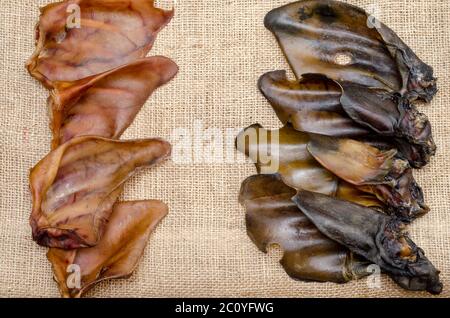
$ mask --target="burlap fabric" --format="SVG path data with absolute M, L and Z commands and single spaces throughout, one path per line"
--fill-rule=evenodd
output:
M 97 297 L 239 296 L 338 297 L 424 297 L 426 293 L 405 292 L 383 275 L 380 288 L 370 288 L 365 279 L 343 285 L 298 282 L 290 279 L 277 262 L 278 254 L 268 256 L 258 251 L 246 235 L 243 210 L 236 200 L 241 181 L 255 171 L 251 164 L 240 162 L 206 163 L 196 156 L 191 163 L 168 162 L 154 169 L 142 171 L 127 184 L 124 199 L 162 199 L 170 205 L 170 213 L 153 235 L 137 271 L 130 279 L 103 282 L 87 295 Z M 275 114 L 256 88 L 257 78 L 266 71 L 288 68 L 272 35 L 263 27 L 263 16 L 272 8 L 290 2 L 285 0 L 177 0 L 175 19 L 161 33 L 150 55 L 162 54 L 172 58 L 180 65 L 180 73 L 173 82 L 157 91 L 147 103 L 123 138 L 160 136 L 177 141 L 173 134 L 182 128 L 191 135 L 198 149 L 202 137 L 193 127 L 200 126 L 224 132 L 226 128 L 243 127 L 256 122 L 271 128 L 280 126 Z M 38 16 L 38 7 L 50 1 L 1 0 L 0 15 L 0 254 L 0 297 L 59 296 L 44 249 L 32 241 L 28 220 L 31 204 L 28 188 L 28 170 L 49 151 L 50 135 L 45 101 L 48 92 L 25 71 L 24 63 L 33 51 L 34 26 Z M 449 26 L 450 4 L 448 0 L 406 0 L 374 1 L 348 1 L 375 11 L 376 15 L 400 35 L 424 61 L 434 66 L 440 90 L 433 102 L 420 108 L 430 117 L 439 151 L 428 167 L 416 173 L 432 211 L 410 227 L 411 235 L 440 270 L 445 287 L 442 296 L 450 296 L 450 129 L 448 112 L 450 105 L 450 30 Z M 232 150 L 233 144 L 228 142 L 223 145 L 224 150 Z

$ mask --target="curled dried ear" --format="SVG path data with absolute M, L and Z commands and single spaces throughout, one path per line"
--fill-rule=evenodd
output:
M 256 124 L 245 129 L 237 136 L 237 146 L 238 150 L 244 153 L 252 159 L 256 166 L 259 173 L 266 174 L 277 174 L 287 186 L 297 189 L 301 189 L 344 198 L 353 202 L 357 202 L 369 206 L 378 207 L 382 207 L 383 203 L 371 192 L 361 190 L 356 186 L 344 181 L 326 169 L 310 155 L 306 148 L 312 134 L 310 135 L 297 131 L 289 124 L 278 130 L 267 130 Z M 253 181 L 254 189 L 265 188 L 264 184 L 257 185 Z
M 345 248 L 324 236 L 317 229 L 290 199 L 297 191 L 285 185 L 277 175 L 256 175 L 245 180 L 242 185 L 240 195 L 240 201 L 246 210 L 247 234 L 261 251 L 266 252 L 269 246 L 274 244 L 278 245 L 283 249 L 284 253 L 281 263 L 287 273 L 294 278 L 309 281 L 333 282 L 342 283 L 368 275 L 367 267 L 369 263 L 361 258 L 356 257 Z
M 429 208 L 425 205 L 420 187 L 414 180 L 411 169 L 406 161 L 396 157 L 396 150 L 381 150 L 359 141 L 348 139 L 339 139 L 327 136 L 311 135 L 311 140 L 307 146 L 308 150 L 315 159 L 327 169 L 343 180 L 356 186 L 361 190 L 374 194 L 389 206 L 396 215 L 403 217 L 407 221 L 411 220 L 428 212 Z
M 54 248 L 49 249 L 47 256 L 52 265 L 54 276 L 63 297 L 77 298 L 101 281 L 131 276 L 135 269 L 144 251 L 151 233 L 160 221 L 167 215 L 168 209 L 163 202 L 154 200 L 147 201 L 121 202 L 115 205 L 103 236 L 96 246 L 88 248 L 82 248 L 74 250 L 66 250 Z
M 270 103 L 283 124 L 290 123 L 297 130 L 305 132 L 329 135 L 338 137 L 342 136 L 347 137 L 353 137 L 369 134 L 369 131 L 349 118 L 343 109 L 340 103 L 341 89 L 339 85 L 325 76 L 317 74 L 303 74 L 299 81 L 288 81 L 285 71 L 275 71 L 264 74 L 260 79 L 258 85 L 261 91 Z
M 355 185 L 376 184 L 385 182 L 392 169 L 405 169 L 408 164 L 395 158 L 396 150 L 381 151 L 376 148 L 355 140 L 337 138 L 319 135 L 311 135 L 311 139 L 307 147 L 312 156 L 326 168 L 346 181 Z
M 395 33 L 382 23 L 374 19 L 362 9 L 342 2 L 326 0 L 309 0 L 289 4 L 273 10 L 265 16 L 265 26 L 275 34 L 294 72 L 298 78 L 304 73 L 321 73 L 335 80 L 346 81 L 372 87 L 400 93 L 410 100 L 418 98 L 428 101 L 432 99 L 436 92 L 436 80 L 433 76 L 433 69 L 421 61 L 413 52 Z
M 49 105 L 52 115 L 53 148 L 77 136 L 94 135 L 107 138 L 118 139 L 121 135 L 132 122 L 139 111 L 153 91 L 173 78 L 176 74 L 178 69 L 176 64 L 168 58 L 158 56 L 143 59 L 104 73 L 73 82 L 56 82 L 55 87 L 49 99 Z
M 246 128 L 237 136 L 237 149 L 248 156 L 255 164 L 259 173 L 268 174 L 278 173 L 285 183 L 290 186 L 297 189 L 305 189 L 334 195 L 338 184 L 337 178 L 331 173 L 322 167 L 309 153 L 306 149 L 309 139 L 308 134 L 297 131 L 288 124 L 282 128 L 277 130 L 266 130 L 258 124 Z
M 431 130 L 431 125 L 426 116 L 418 111 L 408 100 L 383 90 L 377 89 L 373 89 L 353 83 L 341 82 L 342 90 L 342 95 L 340 101 L 343 108 L 346 112 L 354 121 L 363 126 L 367 127 L 381 135 L 388 136 L 392 136 L 403 139 L 419 148 L 422 154 L 422 161 L 428 162 L 431 156 L 435 155 L 436 147 L 434 143 Z
M 338 82 L 319 74 L 303 74 L 299 81 L 291 81 L 287 79 L 284 70 L 265 73 L 259 80 L 260 89 L 284 124 L 289 123 L 297 130 L 304 132 L 342 138 L 352 138 L 365 141 L 371 139 L 375 136 L 379 139 L 390 139 L 391 148 L 395 147 L 400 151 L 402 156 L 409 161 L 412 166 L 419 168 L 427 164 L 434 154 L 436 149 L 431 132 L 431 126 L 425 115 L 420 113 L 406 99 L 382 89 L 371 88 L 348 82 Z
M 146 56 L 153 44 L 157 34 L 171 19 L 174 11 L 166 11 L 156 8 L 153 0 L 126 0 L 118 1 L 96 0 L 68 0 L 57 3 L 50 4 L 41 9 L 41 15 L 37 27 L 36 50 L 26 64 L 31 75 L 38 79 L 49 88 L 53 87 L 55 81 L 75 81 L 96 74 L 104 72 Z M 75 25 L 68 25 L 66 21 L 70 21 Z
M 160 139 L 153 139 L 129 141 L 118 141 L 90 136 L 75 138 L 55 149 L 46 156 L 30 171 L 30 187 L 32 195 L 33 205 L 30 220 L 34 239 L 39 245 L 68 249 L 91 246 L 97 244 L 103 233 L 106 224 L 112 211 L 112 207 L 121 193 L 124 182 L 130 178 L 138 168 L 153 165 L 165 159 L 170 155 L 171 147 L 169 143 Z
M 438 294 L 442 291 L 442 284 L 439 280 L 439 272 L 425 256 L 423 250 L 416 246 L 404 232 L 404 225 L 397 219 L 363 206 L 317 193 L 300 190 L 293 200 L 302 211 L 324 235 L 348 248 L 355 253 L 380 266 L 381 269 L 387 273 L 403 288 L 411 290 L 426 290 L 431 293 Z

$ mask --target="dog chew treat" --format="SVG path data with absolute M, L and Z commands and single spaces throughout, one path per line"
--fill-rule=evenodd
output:
M 99 282 L 104 280 L 129 277 L 133 272 L 146 247 L 150 235 L 160 221 L 167 215 L 168 209 L 163 202 L 155 200 L 148 201 L 120 202 L 115 205 L 103 236 L 95 247 L 66 250 L 50 248 L 47 254 L 48 259 L 52 265 L 55 279 L 59 286 L 61 295 L 66 298 L 77 298 L 81 296 Z
M 145 57 L 151 48 L 158 33 L 171 19 L 174 11 L 166 11 L 154 7 L 154 0 L 67 0 L 66 1 L 50 4 L 41 9 L 41 14 L 36 31 L 36 50 L 26 64 L 31 75 L 40 81 L 48 88 L 53 88 L 56 81 L 74 81 L 107 71 L 136 60 Z
M 405 289 L 418 291 L 425 290 L 433 294 L 440 294 L 443 287 L 439 279 L 439 272 L 425 256 L 423 250 L 416 246 L 404 231 L 405 225 L 397 219 L 363 206 L 317 193 L 300 190 L 293 200 L 302 211 L 324 235 L 346 247 L 353 252 L 378 265 L 382 270 L 390 275 L 395 282 Z
M 131 124 L 142 107 L 155 89 L 171 80 L 177 74 L 178 66 L 168 58 L 156 56 L 139 60 L 110 71 L 73 82 L 56 82 L 55 87 L 49 99 L 49 107 L 52 113 L 51 126 L 53 134 L 52 149 L 77 136 L 94 135 L 107 138 L 118 139 Z
M 370 263 L 352 253 L 346 248 L 323 235 L 298 208 L 291 199 L 297 192 L 284 184 L 277 175 L 256 175 L 248 178 L 242 183 L 239 200 L 246 210 L 246 217 L 247 233 L 259 250 L 265 253 L 270 245 L 277 244 L 283 249 L 284 254 L 280 262 L 288 275 L 296 279 L 311 281 L 343 283 L 366 276 L 370 274 L 367 267 Z
M 298 190 L 306 190 L 339 197 L 357 203 L 376 208 L 380 208 L 403 219 L 408 222 L 428 212 L 429 209 L 424 202 L 422 190 L 413 177 L 412 170 L 404 160 L 395 157 L 396 151 L 392 149 L 384 151 L 361 142 L 349 139 L 342 139 L 312 134 L 307 134 L 297 131 L 288 124 L 281 129 L 269 131 L 264 129 L 259 125 L 253 125 L 245 129 L 237 136 L 237 149 L 248 156 L 255 164 L 259 173 L 267 174 L 278 173 L 284 183 Z
M 435 153 L 436 147 L 432 136 L 431 125 L 426 115 L 421 113 L 406 99 L 385 90 L 372 88 L 352 83 L 334 81 L 321 74 L 303 74 L 299 81 L 288 81 L 285 71 L 273 71 L 262 75 L 258 83 L 259 89 L 270 103 L 283 124 L 291 123 L 296 130 L 335 137 L 358 138 L 369 138 L 375 136 L 379 138 L 394 138 L 392 144 L 401 150 L 404 157 L 409 161 L 412 166 L 419 168 L 427 164 Z
M 273 10 L 265 16 L 265 25 L 277 38 L 294 72 L 299 79 L 303 73 L 321 73 L 335 80 L 348 82 L 399 93 L 409 100 L 419 99 L 430 101 L 437 92 L 436 80 L 433 76 L 433 69 L 419 59 L 413 51 L 388 27 L 361 9 L 342 2 L 326 0 L 296 1 Z
M 165 159 L 170 155 L 171 147 L 169 143 L 160 139 L 152 139 L 129 141 L 119 141 L 91 136 L 75 138 L 53 150 L 32 169 L 30 175 L 30 187 L 32 194 L 33 206 L 30 221 L 34 240 L 39 244 L 44 246 L 68 249 L 93 246 L 99 242 L 114 205 L 122 191 L 124 182 L 130 178 L 137 169 L 154 165 Z
M 376 195 L 378 199 L 394 210 L 396 215 L 408 222 L 427 213 L 429 209 L 425 203 L 422 190 L 413 177 L 412 170 L 406 161 L 396 158 L 397 150 L 382 151 L 364 143 L 349 139 L 340 139 L 332 137 L 311 134 L 307 148 L 310 154 L 325 168 L 340 178 L 354 185 L 359 189 Z

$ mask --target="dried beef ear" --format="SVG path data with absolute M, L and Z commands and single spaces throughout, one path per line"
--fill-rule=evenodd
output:
M 299 190 L 301 189 L 339 197 L 354 202 L 373 207 L 384 207 L 384 204 L 372 193 L 360 190 L 359 188 L 338 178 L 332 173 L 326 169 L 312 157 L 306 148 L 310 139 L 309 135 L 295 130 L 289 123 L 277 130 L 267 130 L 257 124 L 248 127 L 241 132 L 237 138 L 237 149 L 248 156 L 256 165 L 258 173 L 265 174 L 274 174 L 278 175 L 286 186 Z M 262 183 L 257 187 L 253 181 L 254 189 L 266 189 Z
M 242 185 L 239 200 L 246 210 L 247 233 L 254 243 L 262 252 L 266 253 L 269 246 L 276 244 L 283 248 L 284 254 L 280 262 L 288 275 L 296 279 L 311 281 L 343 283 L 368 275 L 367 267 L 370 263 L 351 253 L 345 248 L 322 234 L 316 228 L 291 200 L 296 191 L 285 185 L 277 175 L 258 175 L 247 178 Z
M 258 124 L 247 127 L 239 134 L 236 141 L 237 149 L 248 156 L 255 164 L 259 173 L 268 174 L 278 173 L 286 185 L 298 189 L 303 189 L 333 195 L 335 194 L 338 186 L 338 179 L 331 173 L 325 169 L 310 155 L 306 148 L 310 138 L 307 134 L 297 131 L 289 124 L 277 130 L 267 130 Z
M 26 64 L 31 75 L 40 81 L 48 88 L 52 88 L 55 81 L 74 81 L 100 73 L 104 72 L 146 56 L 153 44 L 158 32 L 173 18 L 173 11 L 165 11 L 154 6 L 154 0 L 123 0 L 119 1 L 101 0 L 67 0 L 62 2 L 51 4 L 41 9 L 41 15 L 37 27 L 36 50 Z M 81 24 L 79 28 L 66 25 L 71 18 L 71 9 L 75 4 L 80 8 Z
M 363 206 L 317 193 L 300 190 L 293 200 L 304 214 L 308 217 L 321 232 L 329 238 L 345 246 L 355 253 L 380 266 L 381 269 L 387 273 L 402 287 L 409 290 L 425 290 L 433 294 L 440 294 L 443 287 L 439 279 L 439 272 L 425 256 L 423 250 L 415 245 L 403 230 L 405 226 L 397 219 Z
M 303 74 L 299 81 L 288 81 L 285 71 L 275 71 L 264 74 L 259 80 L 258 84 L 259 88 L 263 94 L 270 103 L 283 124 L 291 123 L 294 128 L 299 131 L 343 137 L 354 137 L 368 135 L 370 131 L 352 120 L 345 112 L 340 104 L 341 88 L 336 82 L 320 74 Z
M 417 109 L 406 99 L 399 96 L 380 89 L 373 89 L 360 85 L 346 82 L 342 82 L 342 95 L 340 101 L 343 108 L 348 115 L 356 122 L 362 126 L 367 127 L 383 136 L 391 136 L 404 139 L 407 142 L 416 146 L 420 151 L 421 161 L 428 162 L 436 151 L 436 146 L 433 139 L 431 125 L 426 115 L 417 111 Z
M 299 79 L 303 73 L 321 73 L 335 80 L 350 82 L 400 93 L 408 99 L 412 100 L 419 98 L 429 102 L 437 92 L 436 80 L 433 76 L 433 69 L 418 58 L 414 53 L 393 31 L 361 9 L 351 5 L 336 1 L 324 0 L 313 0 L 296 2 L 274 9 L 265 16 L 265 26 L 275 34 L 293 70 Z
M 408 221 L 427 213 L 430 209 L 425 205 L 421 188 L 415 181 L 410 167 L 406 161 L 396 157 L 397 151 L 393 149 L 385 151 L 361 142 L 349 139 L 341 139 L 318 135 L 311 135 L 307 149 L 316 160 L 327 169 L 343 180 L 356 186 L 361 190 L 376 195 L 381 201 L 386 203 L 394 213 Z
M 74 250 L 66 250 L 54 248 L 49 249 L 47 256 L 52 265 L 55 279 L 58 284 L 62 296 L 68 298 L 78 298 L 98 283 L 105 280 L 129 277 L 135 269 L 144 251 L 151 233 L 162 219 L 167 215 L 168 209 L 163 202 L 154 200 L 147 201 L 121 202 L 115 205 L 103 236 L 96 246 L 88 248 L 82 248 Z M 79 275 L 79 282 L 75 275 Z
M 124 182 L 130 178 L 138 168 L 153 165 L 162 161 L 170 155 L 171 147 L 169 143 L 160 139 L 153 139 L 129 141 L 118 141 L 92 136 L 75 138 L 55 149 L 45 157 L 30 171 L 30 187 L 32 195 L 33 205 L 30 220 L 34 240 L 39 244 L 44 246 L 69 249 L 92 246 L 97 244 L 103 233 L 106 224 L 112 211 L 112 207 L 121 193 Z
M 373 138 L 375 131 L 377 139 L 390 138 L 391 148 L 396 147 L 413 167 L 420 168 L 427 164 L 435 153 L 436 148 L 432 135 L 430 123 L 425 115 L 421 113 L 406 99 L 382 89 L 378 89 L 347 82 L 338 82 L 320 74 L 303 74 L 299 81 L 291 81 L 287 79 L 285 70 L 265 73 L 259 80 L 259 88 L 272 106 L 282 123 L 291 123 L 295 129 L 304 132 L 343 138 L 352 138 L 367 141 Z
M 143 59 L 104 73 L 73 82 L 56 82 L 49 101 L 49 105 L 52 115 L 52 125 L 53 139 L 52 144 L 53 148 L 77 136 L 94 135 L 107 138 L 118 139 L 133 121 L 138 112 L 155 89 L 171 80 L 176 75 L 178 68 L 174 62 L 167 58 L 158 56 Z

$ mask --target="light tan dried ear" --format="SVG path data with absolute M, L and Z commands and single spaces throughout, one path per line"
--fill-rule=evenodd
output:
M 327 169 L 349 183 L 356 185 L 374 184 L 387 182 L 386 178 L 395 168 L 396 159 L 394 158 L 397 152 L 395 149 L 384 151 L 378 149 L 367 144 L 350 139 L 344 139 L 318 135 L 313 135 L 307 147 L 311 155 Z
M 154 139 L 127 141 L 119 141 L 90 136 L 86 136 L 73 139 L 54 150 L 45 157 L 30 171 L 30 187 L 32 194 L 33 205 L 30 221 L 33 233 L 33 238 L 39 245 L 69 249 L 91 246 L 97 244 L 112 211 L 113 206 L 121 192 L 124 182 L 130 178 L 138 168 L 149 166 L 159 163 L 170 155 L 171 147 L 169 143 L 161 139 Z
M 167 215 L 168 209 L 163 202 L 154 200 L 147 201 L 121 202 L 116 204 L 103 236 L 96 246 L 88 248 L 82 248 L 75 250 L 65 250 L 54 248 L 49 249 L 47 256 L 52 265 L 54 276 L 63 297 L 79 297 L 99 282 L 104 280 L 128 277 L 133 273 L 143 253 L 151 233 L 160 221 Z
M 49 99 L 49 105 L 52 116 L 51 126 L 53 135 L 52 149 L 73 138 L 79 136 L 93 135 L 107 138 L 118 139 L 133 121 L 136 115 L 152 93 L 160 86 L 168 82 L 176 75 L 178 68 L 176 64 L 168 58 L 157 56 L 139 60 L 129 64 L 107 72 L 73 82 L 56 82 L 55 87 Z
M 369 274 L 365 269 L 368 263 L 352 254 L 345 248 L 324 236 L 320 232 L 296 206 L 291 199 L 296 192 L 295 190 L 286 186 L 277 175 L 256 175 L 245 180 L 242 185 L 240 195 L 240 201 L 246 209 L 246 217 L 247 233 L 260 251 L 267 253 L 270 246 L 276 244 L 284 251 L 283 256 L 280 262 L 288 275 L 294 278 L 309 281 L 314 281 L 344 283 Z
M 359 188 L 342 180 L 339 180 L 339 185 L 335 197 L 339 199 L 355 203 L 363 206 L 372 208 L 380 210 L 384 210 L 385 206 L 374 194 L 360 190 Z
M 31 75 L 40 81 L 48 88 L 53 88 L 55 81 L 74 81 L 107 71 L 146 56 L 153 44 L 158 33 L 173 17 L 173 11 L 167 11 L 156 8 L 151 0 L 124 0 L 118 1 L 88 0 L 66 1 L 50 4 L 41 9 L 41 14 L 36 31 L 37 35 L 35 51 L 27 63 L 27 67 Z M 69 5 L 78 5 L 80 16 L 79 26 L 67 27 L 67 21 L 71 12 Z

